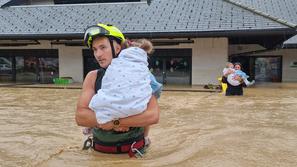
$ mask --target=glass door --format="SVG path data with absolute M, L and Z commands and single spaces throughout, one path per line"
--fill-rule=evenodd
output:
M 38 58 L 38 62 L 39 66 L 38 70 L 39 72 L 39 79 L 40 83 L 52 83 L 54 78 L 58 77 L 59 75 L 59 65 L 58 58 L 50 57 L 41 57 L 43 58 Z
M 190 85 L 191 83 L 191 49 L 160 49 L 155 51 L 154 55 L 149 58 L 149 62 L 150 66 L 149 67 L 151 71 L 156 78 L 158 82 L 165 84 L 178 85 Z
M 166 81 L 165 83 L 182 85 L 186 85 L 190 84 L 190 77 L 191 79 L 190 73 L 191 75 L 190 69 L 190 65 L 189 67 L 190 61 L 189 57 L 168 57 L 170 58 L 165 58 L 166 68 L 165 75 Z
M 164 84 L 165 82 L 166 84 L 166 74 L 164 70 L 162 70 L 166 68 L 164 68 L 165 64 L 163 63 L 164 61 L 162 57 L 153 57 L 151 58 L 150 59 L 150 70 L 155 77 L 156 77 L 157 81 Z

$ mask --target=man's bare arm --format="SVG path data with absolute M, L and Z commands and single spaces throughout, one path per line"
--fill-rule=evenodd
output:
M 91 99 L 95 93 L 95 81 L 97 77 L 97 71 L 95 70 L 96 71 L 91 71 L 86 77 L 83 83 L 82 91 L 77 103 L 77 108 L 75 118 L 76 122 L 79 126 L 92 127 L 96 127 L 97 123 L 96 117 L 95 114 L 88 106 Z

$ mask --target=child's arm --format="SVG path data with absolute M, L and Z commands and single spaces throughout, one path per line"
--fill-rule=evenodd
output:
M 229 68 L 224 68 L 223 72 L 223 76 L 227 77 L 228 75 L 234 73 L 234 70 L 233 70 Z
M 150 74 L 150 78 L 151 82 L 150 83 L 153 93 L 153 94 L 157 99 L 160 98 L 161 93 L 163 86 L 161 83 L 157 82 L 156 78 L 155 77 L 151 72 Z

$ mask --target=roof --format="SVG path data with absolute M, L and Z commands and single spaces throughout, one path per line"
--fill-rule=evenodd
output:
M 0 0 L 0 7 L 1 7 L 10 1 L 12 0 Z
M 0 0 L 0 7 L 2 8 L 13 5 L 25 4 L 26 0 Z
M 239 3 L 245 6 L 250 8 L 252 10 L 256 10 L 261 11 L 268 15 L 270 17 L 278 18 L 278 19 L 286 22 L 290 24 L 294 24 L 296 28 L 297 20 L 297 1 L 295 0 L 245 0 L 229 0 L 231 1 Z M 291 47 L 294 43 L 296 47 L 297 45 L 297 36 L 295 36 L 284 42 L 285 47 L 289 47 L 289 44 Z
M 153 0 L 149 6 L 146 2 L 122 3 L 107 3 L 64 5 L 13 6 L 4 8 L 0 8 L 0 39 L 36 38 L 40 39 L 63 38 L 82 38 L 85 27 L 101 22 L 106 23 L 111 23 L 117 26 L 128 36 L 135 37 L 139 36 L 155 38 L 160 37 L 177 37 L 226 36 L 231 38 L 237 36 L 243 36 L 248 38 L 252 36 L 256 38 L 260 35 L 264 37 L 269 36 L 277 36 L 277 42 L 284 40 L 296 33 L 294 28 L 284 22 L 277 21 L 236 5 L 225 0 Z

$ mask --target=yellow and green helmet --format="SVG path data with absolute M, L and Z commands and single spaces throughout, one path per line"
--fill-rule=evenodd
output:
M 123 44 L 125 40 L 125 38 L 122 32 L 116 27 L 109 24 L 105 24 L 99 23 L 99 24 L 92 26 L 88 27 L 85 32 L 84 37 L 84 41 L 88 48 L 91 48 L 92 46 L 92 42 L 95 37 L 101 36 L 105 36 L 109 38 L 111 38 L 115 40 L 120 44 Z

